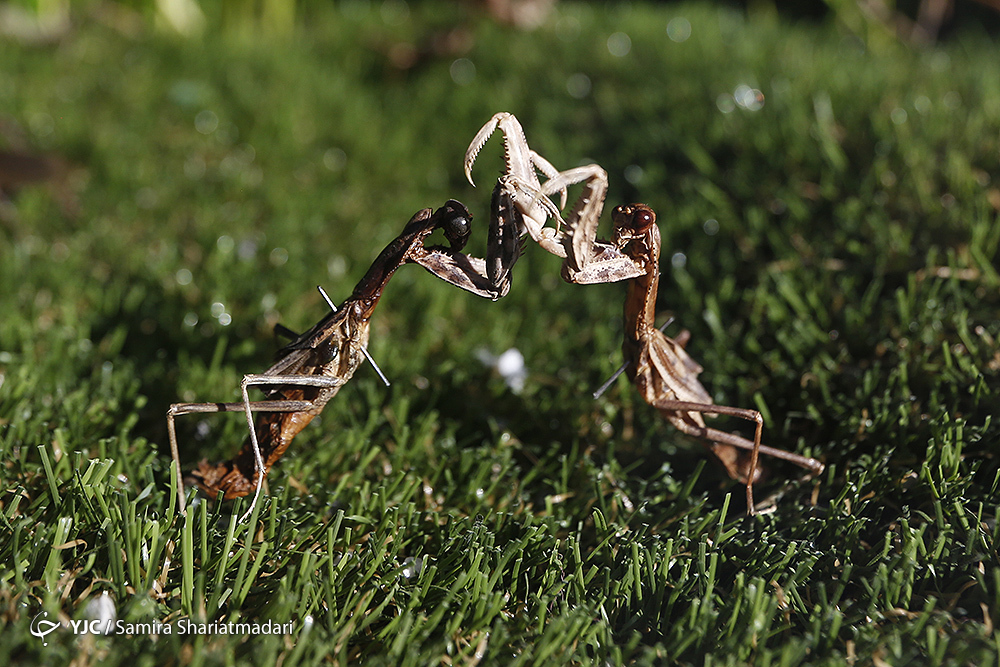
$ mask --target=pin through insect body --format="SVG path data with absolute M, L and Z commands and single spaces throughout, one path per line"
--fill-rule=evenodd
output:
M 404 263 L 418 263 L 430 272 L 452 282 L 455 275 L 465 275 L 467 260 L 460 252 L 470 233 L 471 215 L 461 202 L 450 200 L 436 211 L 425 208 L 413 216 L 400 235 L 383 250 L 349 297 L 337 309 L 321 287 L 320 291 L 333 311 L 308 330 L 277 352 L 277 361 L 263 373 L 244 376 L 241 385 L 241 402 L 179 403 L 171 405 L 167 413 L 168 434 L 177 477 L 181 511 L 186 508 L 175 422 L 176 416 L 198 413 L 244 412 L 248 427 L 248 438 L 234 459 L 215 464 L 203 460 L 191 475 L 202 490 L 229 499 L 254 494 L 247 516 L 258 501 L 265 475 L 287 449 L 296 435 L 315 417 L 353 375 L 364 359 L 371 359 L 367 351 L 371 316 L 390 278 Z M 428 236 L 437 229 L 443 230 L 449 246 L 424 246 Z M 266 400 L 250 401 L 249 388 L 260 388 Z M 379 368 L 379 374 L 388 387 L 388 381 Z M 282 326 L 281 333 L 294 334 Z M 255 424 L 254 412 L 260 415 Z
M 745 482 L 748 513 L 754 514 L 753 485 L 759 476 L 758 458 L 761 454 L 785 460 L 805 468 L 814 476 L 825 468 L 822 463 L 814 459 L 761 444 L 763 420 L 759 411 L 715 404 L 696 376 L 703 370 L 685 351 L 689 335 L 673 340 L 654 326 L 655 308 L 659 279 L 660 236 L 654 211 L 644 204 L 618 206 L 613 212 L 614 230 L 613 245 L 643 272 L 629 279 L 623 315 L 625 371 L 647 403 L 654 407 L 680 431 L 707 441 L 706 447 L 717 457 L 732 478 Z M 737 417 L 755 423 L 754 441 L 707 426 L 703 416 L 712 414 Z M 588 273 L 583 271 L 575 275 L 575 280 L 588 279 Z M 597 282 L 616 276 L 609 274 Z
M 697 378 L 702 369 L 684 350 L 690 336 L 686 331 L 674 340 L 653 326 L 659 275 L 660 238 L 654 211 L 644 204 L 617 207 L 613 213 L 614 233 L 611 242 L 598 240 L 597 231 L 608 185 L 607 173 L 596 164 L 560 172 L 551 163 L 529 147 L 521 125 L 511 113 L 497 113 L 480 129 L 466 152 L 465 171 L 471 183 L 471 166 L 492 133 L 499 129 L 503 135 L 505 168 L 493 191 L 485 277 L 502 297 L 511 284 L 510 272 L 519 254 L 503 254 L 510 246 L 510 226 L 531 237 L 549 252 L 565 258 L 561 274 L 568 283 L 583 284 L 630 281 L 624 309 L 624 365 L 593 395 L 597 398 L 625 371 L 644 399 L 680 430 L 708 442 L 707 446 L 723 465 L 731 477 L 745 482 L 748 513 L 754 513 L 753 484 L 759 475 L 758 457 L 763 454 L 795 463 L 815 475 L 823 470 L 822 462 L 761 444 L 763 420 L 758 411 L 715 404 Z M 733 416 L 755 423 L 754 441 L 706 426 L 703 416 L 709 414 Z M 585 189 L 564 220 L 561 213 L 567 201 L 567 187 L 582 182 Z M 549 197 L 559 193 L 561 203 L 558 207 Z M 554 228 L 546 225 L 549 216 L 556 222 Z M 538 173 L 547 178 L 543 184 Z

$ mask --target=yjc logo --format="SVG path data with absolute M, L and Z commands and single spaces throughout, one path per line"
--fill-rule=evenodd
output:
M 60 626 L 60 623 L 52 622 L 47 620 L 48 613 L 45 611 L 40 611 L 31 622 L 30 629 L 31 634 L 43 640 L 43 646 L 47 646 L 46 636 Z

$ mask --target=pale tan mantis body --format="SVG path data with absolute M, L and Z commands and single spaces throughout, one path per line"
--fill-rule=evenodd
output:
M 606 172 L 596 164 L 560 172 L 529 148 L 520 125 L 511 113 L 498 113 L 482 127 L 467 150 L 464 169 L 471 183 L 471 165 L 488 138 L 498 127 L 504 134 L 506 173 L 499 178 L 493 194 L 487 263 L 488 277 L 502 296 L 510 286 L 509 272 L 517 257 L 505 258 L 493 248 L 510 246 L 511 228 L 527 234 L 549 252 L 565 258 L 562 273 L 565 280 L 579 285 L 630 280 L 624 311 L 625 338 L 623 345 L 626 372 L 645 400 L 681 431 L 708 441 L 707 445 L 733 478 L 745 482 L 748 513 L 754 513 L 753 484 L 759 475 L 758 458 L 761 453 L 800 465 L 816 475 L 825 467 L 817 460 L 761 444 L 763 419 L 757 410 L 715 405 L 697 378 L 702 369 L 685 351 L 686 336 L 680 342 L 667 336 L 654 326 L 659 271 L 660 237 L 653 210 L 642 204 L 617 207 L 614 212 L 614 240 L 610 243 L 595 240 L 608 184 Z M 728 415 L 755 422 L 754 441 L 706 426 L 704 414 Z M 585 190 L 564 221 L 549 196 L 559 192 L 565 206 L 567 186 L 583 182 Z M 549 178 L 541 185 L 536 169 Z M 555 228 L 545 225 L 550 216 L 556 221 Z
M 498 180 L 493 192 L 489 238 L 485 263 L 487 276 L 502 297 L 510 287 L 510 273 L 517 256 L 505 256 L 501 249 L 511 247 L 510 237 L 527 234 L 545 250 L 565 259 L 562 275 L 569 281 L 586 266 L 592 282 L 609 282 L 639 275 L 633 263 L 611 246 L 596 240 L 596 226 L 580 223 L 587 220 L 599 220 L 608 186 L 607 173 L 599 165 L 593 164 L 560 171 L 528 146 L 522 127 L 513 114 L 501 112 L 495 115 L 480 129 L 467 150 L 464 163 L 466 177 L 472 184 L 471 169 L 480 151 L 494 131 L 499 129 L 503 136 L 506 171 Z M 581 182 L 583 191 L 564 220 L 560 212 L 567 202 L 567 187 Z M 558 208 L 548 197 L 560 193 L 561 204 Z M 544 184 L 540 183 L 537 171 L 548 178 Z M 569 235 L 562 228 L 564 224 L 570 229 L 579 230 Z M 555 221 L 555 227 L 547 226 L 549 216 Z M 608 274 L 609 280 L 597 279 Z

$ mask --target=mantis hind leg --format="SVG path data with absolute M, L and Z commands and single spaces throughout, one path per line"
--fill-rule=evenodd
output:
M 171 451 L 178 480 L 178 491 L 181 513 L 186 514 L 183 479 L 181 471 L 174 419 L 178 415 L 198 413 L 245 412 L 254 455 L 255 467 L 259 473 L 255 487 L 254 498 L 247 516 L 253 508 L 259 496 L 263 481 L 265 470 L 252 415 L 253 412 L 278 412 L 291 413 L 308 411 L 316 407 L 312 401 L 288 400 L 249 401 L 247 391 L 250 386 L 275 385 L 292 385 L 331 388 L 340 386 L 344 382 L 338 378 L 330 378 L 322 376 L 286 376 L 246 375 L 241 384 L 241 391 L 244 401 L 227 403 L 184 403 L 172 404 L 167 412 L 167 422 Z
M 168 435 L 174 467 L 177 475 L 179 508 L 183 516 L 187 514 L 184 500 L 185 492 L 175 426 L 175 417 L 186 414 L 234 412 L 245 412 L 248 406 L 242 402 L 222 403 L 207 403 L 182 403 L 172 404 L 167 411 L 167 419 Z M 306 401 L 258 401 L 249 403 L 250 412 L 291 412 L 308 409 L 313 405 Z
M 787 451 L 761 445 L 763 419 L 759 411 L 735 407 L 671 400 L 658 400 L 651 403 L 654 407 L 673 416 L 670 420 L 678 429 L 687 434 L 710 441 L 715 444 L 733 447 L 750 452 L 750 459 L 745 473 L 748 514 L 756 514 L 753 499 L 753 484 L 758 476 L 758 461 L 761 454 L 791 462 L 810 471 L 813 475 L 821 473 L 825 466 L 817 460 Z M 683 413 L 716 414 L 741 418 L 755 423 L 755 433 L 753 442 L 737 435 L 698 424 L 692 420 L 683 418 Z M 731 467 L 724 458 L 720 457 L 732 477 L 736 465 Z M 713 447 L 713 452 L 719 457 L 719 452 Z

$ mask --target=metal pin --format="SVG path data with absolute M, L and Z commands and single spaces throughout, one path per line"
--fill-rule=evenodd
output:
M 390 387 L 390 382 L 381 370 L 364 346 L 362 346 L 361 351 L 373 367 L 386 386 Z M 338 309 L 322 286 L 317 285 L 318 290 L 333 312 L 337 312 Z
M 628 364 L 627 362 L 622 364 L 612 376 L 593 393 L 593 397 L 595 400 L 599 398 L 627 368 Z M 663 332 L 675 319 L 671 316 L 664 324 L 659 327 L 659 331 Z

